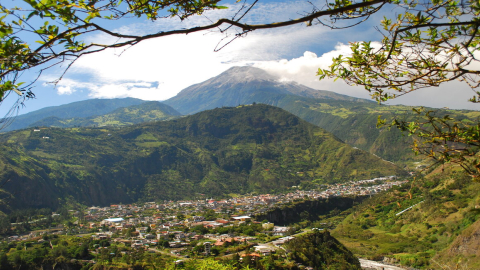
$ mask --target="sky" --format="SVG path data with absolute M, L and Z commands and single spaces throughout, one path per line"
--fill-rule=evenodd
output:
M 54 106 L 92 98 L 117 98 L 132 97 L 147 100 L 165 100 L 174 96 L 183 89 L 193 84 L 202 82 L 234 66 L 250 65 L 261 68 L 285 80 L 294 81 L 316 89 L 327 90 L 356 97 L 369 99 L 369 93 L 362 88 L 349 86 L 341 81 L 324 80 L 320 82 L 316 74 L 318 68 L 327 68 L 331 62 L 332 57 L 349 53 L 348 43 L 358 41 L 380 41 L 382 37 L 375 29 L 383 15 L 392 15 L 400 11 L 387 8 L 383 13 L 372 16 L 367 22 L 355 27 L 339 30 L 334 30 L 318 25 L 308 27 L 304 24 L 269 30 L 258 30 L 235 40 L 218 52 L 214 52 L 216 47 L 229 41 L 236 32 L 232 27 L 227 36 L 217 31 L 208 31 L 185 35 L 170 36 L 141 42 L 133 47 L 118 49 L 112 49 L 80 58 L 69 70 L 57 85 L 50 83 L 60 77 L 66 65 L 51 69 L 42 75 L 33 89 L 36 99 L 27 100 L 19 113 L 25 113 L 49 106 Z M 453 82 L 435 88 L 419 90 L 386 103 L 443 108 L 447 107 L 455 109 L 478 109 L 480 105 L 469 103 L 468 99 L 474 94 L 467 85 L 458 82 Z M 171 18 L 151 22 L 141 19 L 130 19 L 120 23 L 106 25 L 111 29 L 125 33 L 144 34 L 207 24 L 223 17 L 229 18 L 238 10 L 239 4 L 228 4 L 229 9 L 211 12 L 182 22 Z M 250 23 L 273 22 L 296 18 L 312 10 L 313 6 L 321 7 L 321 1 L 260 1 L 243 20 Z M 94 41 L 98 43 L 111 43 L 116 41 L 107 36 L 95 34 L 87 37 L 87 41 Z M 13 95 L 0 106 L 0 113 L 4 116 L 14 98 Z

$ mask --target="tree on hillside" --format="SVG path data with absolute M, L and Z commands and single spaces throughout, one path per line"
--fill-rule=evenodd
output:
M 318 69 L 320 79 L 328 78 L 343 79 L 347 84 L 363 86 L 373 98 L 380 102 L 395 98 L 426 87 L 434 87 L 446 82 L 457 80 L 464 82 L 473 89 L 474 95 L 469 101 L 476 103 L 480 102 L 480 92 L 475 90 L 480 86 L 480 70 L 479 66 L 480 48 L 480 2 L 476 0 L 456 1 L 432 0 L 420 1 L 390 1 L 404 10 L 393 18 L 384 18 L 380 24 L 384 38 L 379 46 L 375 46 L 370 42 L 351 43 L 351 55 L 335 57 L 329 69 Z M 449 116 L 437 117 L 434 111 L 420 108 L 413 110 L 419 116 L 420 121 L 402 121 L 396 118 L 389 124 L 416 137 L 414 150 L 433 158 L 440 163 L 452 162 L 460 164 L 474 178 L 480 178 L 480 160 L 478 156 L 480 141 L 480 123 L 454 119 Z M 379 119 L 379 125 L 387 124 L 385 120 Z
M 25 0 L 20 7 L 10 7 L 0 3 L 0 57 L 1 61 L 0 74 L 0 99 L 12 92 L 24 97 L 30 97 L 34 95 L 30 90 L 31 83 L 26 84 L 19 79 L 23 71 L 36 69 L 40 74 L 45 70 L 64 62 L 68 64 L 66 70 L 80 57 L 105 50 L 109 48 L 124 48 L 135 45 L 145 40 L 173 35 L 186 34 L 217 28 L 219 32 L 235 31 L 234 38 L 244 35 L 254 30 L 282 27 L 300 23 L 312 24 L 314 20 L 325 16 L 340 17 L 346 16 L 365 17 L 377 11 L 389 1 L 385 0 L 361 1 L 354 3 L 347 1 L 340 1 L 327 6 L 322 11 L 317 9 L 298 19 L 259 25 L 250 25 L 242 22 L 242 18 L 248 13 L 259 0 L 254 0 L 252 4 L 245 1 L 237 0 L 240 7 L 233 18 L 223 18 L 210 24 L 191 28 L 165 31 L 145 35 L 117 32 L 108 28 L 109 21 L 119 21 L 132 18 L 145 19 L 152 21 L 163 18 L 178 18 L 182 21 L 190 17 L 202 15 L 206 10 L 224 9 L 228 7 L 219 5 L 221 0 L 206 1 L 206 0 L 95 0 L 89 1 L 79 0 Z M 103 34 L 116 40 L 110 43 L 87 42 L 86 39 L 97 33 Z
M 303 23 L 308 26 L 317 25 L 338 29 L 356 25 L 370 18 L 370 16 L 383 10 L 397 12 L 396 16 L 380 21 L 378 30 L 385 36 L 380 45 L 375 47 L 371 42 L 351 43 L 351 56 L 338 56 L 329 69 L 317 71 L 320 78 L 340 78 L 352 85 L 360 85 L 372 93 L 372 97 L 381 102 L 426 87 L 436 86 L 452 80 L 461 80 L 474 89 L 478 88 L 480 72 L 478 68 L 480 14 L 480 3 L 476 0 L 327 0 L 323 6 L 318 8 L 312 5 L 312 10 L 290 20 L 253 25 L 244 22 L 244 17 L 260 0 L 240 1 L 227 7 L 239 9 L 232 18 L 221 18 L 215 22 L 197 27 L 159 32 L 145 35 L 117 32 L 109 28 L 109 22 L 134 18 L 154 21 L 161 18 L 178 18 L 182 20 L 194 16 L 202 15 L 205 11 L 228 8 L 219 4 L 223 0 L 93 0 L 26 0 L 17 7 L 0 4 L 0 102 L 11 93 L 16 93 L 20 105 L 25 98 L 34 97 L 31 87 L 35 80 L 25 83 L 21 77 L 25 70 L 34 70 L 40 74 L 47 69 L 66 62 L 65 71 L 80 57 L 113 48 L 127 48 L 145 40 L 173 35 L 190 33 L 213 29 L 223 33 L 233 32 L 232 39 L 243 36 L 254 30 L 283 27 Z M 417 144 L 416 149 L 444 162 L 452 161 L 461 163 L 474 177 L 480 175 L 480 161 L 475 158 L 480 137 L 480 126 L 478 122 L 467 124 L 446 117 L 439 119 L 428 111 L 418 110 L 426 119 L 423 123 L 409 122 L 394 120 L 393 125 L 424 139 L 425 144 Z M 96 33 L 100 33 L 114 39 L 112 43 L 100 43 L 86 39 Z M 471 102 L 479 102 L 480 93 L 476 92 Z

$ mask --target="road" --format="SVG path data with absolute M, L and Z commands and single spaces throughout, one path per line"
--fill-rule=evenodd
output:
M 374 261 L 362 259 L 359 259 L 360 263 L 362 268 L 370 269 L 385 270 L 404 270 L 407 268 L 403 268 L 395 266 L 389 265 Z

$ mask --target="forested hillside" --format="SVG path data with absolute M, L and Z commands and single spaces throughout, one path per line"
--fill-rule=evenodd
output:
M 78 128 L 64 129 L 54 128 L 28 129 L 7 133 L 0 136 L 2 151 L 0 181 L 8 180 L 4 188 L 15 197 L 7 204 L 12 207 L 55 207 L 64 200 L 73 200 L 88 205 L 102 205 L 119 202 L 125 203 L 140 200 L 155 200 L 191 198 L 203 193 L 209 196 L 224 196 L 230 193 L 265 192 L 278 192 L 306 181 L 315 183 L 336 182 L 390 175 L 405 175 L 404 171 L 391 163 L 358 149 L 348 146 L 327 132 L 281 109 L 265 105 L 255 105 L 211 110 L 175 120 L 134 125 L 121 128 Z
M 394 118 L 411 119 L 415 117 L 411 107 L 380 105 L 371 101 L 338 94 L 331 91 L 316 90 L 293 82 L 285 82 L 261 69 L 250 67 L 234 67 L 217 76 L 202 83 L 190 86 L 183 90 L 176 96 L 162 103 L 156 102 L 146 102 L 134 99 L 98 100 L 90 100 L 54 107 L 47 108 L 18 117 L 8 129 L 16 129 L 28 127 L 79 127 L 122 126 L 144 122 L 166 120 L 179 117 L 181 113 L 190 114 L 210 109 L 243 104 L 262 103 L 282 108 L 299 117 L 332 133 L 346 143 L 379 156 L 409 170 L 415 169 L 424 158 L 415 155 L 411 148 L 413 138 L 406 136 L 396 129 L 377 128 L 377 122 L 379 117 L 389 120 Z M 463 110 L 431 109 L 441 116 L 450 115 L 463 121 L 474 121 L 480 116 L 480 112 Z
M 164 102 L 184 114 L 188 114 L 217 107 L 228 106 L 235 106 L 239 104 L 263 103 L 282 108 L 297 116 L 330 132 L 348 144 L 377 155 L 385 159 L 407 167 L 411 170 L 417 166 L 416 162 L 422 161 L 424 157 L 416 157 L 411 149 L 412 137 L 404 136 L 398 129 L 377 128 L 377 121 L 380 116 L 385 119 L 390 120 L 396 117 L 403 119 L 412 119 L 414 115 L 410 106 L 395 106 L 381 105 L 371 101 L 342 95 L 329 91 L 317 90 L 292 82 L 285 82 L 261 69 L 250 67 L 234 67 L 221 74 L 202 83 L 184 89 L 176 96 Z M 438 115 L 453 115 L 457 119 L 471 121 L 480 117 L 480 112 L 463 110 L 431 109 Z
M 322 232 L 318 230 L 314 229 L 312 233 L 297 237 L 286 244 L 286 248 L 291 252 L 289 255 L 294 261 L 303 265 L 311 267 L 314 269 L 337 269 L 354 270 L 361 269 L 358 259 L 343 245 L 327 231 Z

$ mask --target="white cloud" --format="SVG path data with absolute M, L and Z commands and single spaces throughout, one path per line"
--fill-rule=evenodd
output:
M 63 95 L 71 94 L 80 89 L 89 91 L 89 97 L 102 98 L 133 97 L 148 100 L 164 100 L 174 96 L 183 89 L 193 84 L 199 83 L 219 74 L 232 66 L 250 64 L 263 69 L 288 81 L 295 81 L 315 89 L 329 90 L 356 97 L 369 98 L 369 93 L 362 88 L 349 86 L 342 81 L 325 80 L 319 81 L 316 75 L 318 68 L 327 68 L 334 57 L 351 53 L 348 45 L 339 43 L 332 49 L 331 44 L 337 40 L 361 40 L 371 36 L 371 30 L 355 28 L 338 31 L 331 31 L 326 27 L 298 25 L 289 27 L 270 30 L 256 31 L 234 41 L 219 52 L 213 52 L 214 48 L 231 40 L 234 36 L 221 40 L 226 36 L 217 32 L 208 31 L 184 35 L 179 35 L 144 41 L 130 48 L 112 49 L 83 57 L 76 62 L 67 74 L 67 78 L 58 83 L 57 92 Z M 465 101 L 473 94 L 464 84 L 444 84 L 439 88 L 422 90 L 394 100 L 391 104 L 424 105 L 437 107 L 466 108 L 476 108 Z M 231 17 L 236 10 L 230 9 L 187 20 L 183 22 L 166 18 L 155 23 L 145 23 L 120 26 L 122 32 L 140 34 L 191 27 L 208 23 L 222 17 Z M 258 5 L 244 20 L 249 23 L 262 23 L 266 21 L 278 21 L 299 17 L 298 10 L 308 11 L 311 6 L 304 2 L 286 2 Z M 97 42 L 111 43 L 116 41 L 101 34 L 90 37 Z M 459 91 L 455 96 L 463 100 L 452 98 L 449 94 L 452 85 Z M 236 33 L 234 28 L 229 34 Z M 288 55 L 290 59 L 281 59 Z M 290 57 L 293 55 L 303 55 L 298 57 Z M 379 46 L 378 41 L 372 44 Z
M 327 79 L 320 81 L 316 75 L 318 68 L 327 68 L 332 62 L 332 58 L 342 55 L 349 55 L 350 51 L 349 46 L 339 43 L 334 50 L 323 54 L 319 56 L 311 52 L 305 52 L 303 56 L 289 60 L 284 59 L 276 61 L 270 61 L 256 62 L 254 66 L 264 69 L 270 73 L 278 76 L 284 81 L 295 81 L 299 83 L 315 89 L 328 90 L 355 97 L 370 99 L 370 94 L 363 87 L 357 86 L 350 86 L 340 80 L 335 82 L 331 79 Z M 466 83 L 454 81 L 453 82 L 445 83 L 438 87 L 432 87 L 418 90 L 389 101 L 387 104 L 395 105 L 398 104 L 414 106 L 423 106 L 439 108 L 446 107 L 454 109 L 470 109 L 477 110 L 480 108 L 479 104 L 475 104 L 467 101 L 475 94 Z M 372 42 L 372 47 L 379 47 L 380 43 L 376 42 Z
M 92 83 L 86 82 L 81 82 L 67 78 L 64 78 L 58 82 L 56 86 L 57 93 L 60 95 L 70 95 L 79 90 L 85 90 L 83 89 L 91 90 L 96 89 L 97 85 Z M 56 78 L 55 76 L 47 76 L 43 78 L 46 82 L 42 85 L 46 86 L 50 84 L 57 79 Z
M 228 42 L 232 37 L 222 40 L 225 36 L 219 33 L 209 32 L 194 33 L 187 35 L 179 35 L 144 41 L 127 49 L 111 49 L 98 53 L 82 57 L 73 65 L 67 75 L 72 80 L 71 74 L 77 78 L 82 75 L 89 80 L 90 85 L 91 97 L 134 97 L 149 100 L 163 100 L 174 96 L 183 89 L 193 84 L 202 82 L 214 76 L 235 65 L 244 65 L 251 62 L 278 59 L 280 55 L 288 54 L 297 43 L 315 43 L 310 41 L 311 37 L 322 33 L 325 29 L 299 26 L 278 29 L 251 33 L 245 38 L 239 38 L 218 52 L 214 52 L 214 48 L 221 42 Z M 69 92 L 61 80 L 58 87 L 62 94 L 74 92 L 75 86 L 68 82 Z M 157 82 L 158 86 L 148 88 L 138 87 L 141 82 Z M 125 81 L 135 81 L 136 85 L 125 85 Z M 97 39 L 105 38 L 105 42 L 110 42 L 109 38 L 97 36 Z M 81 81 L 77 79 L 80 87 L 84 87 Z
M 229 37 L 216 31 L 207 31 L 186 35 L 179 35 L 144 41 L 130 48 L 111 49 L 103 52 L 85 56 L 78 60 L 67 73 L 67 78 L 78 81 L 78 86 L 69 82 L 62 81 L 58 84 L 57 93 L 62 94 L 71 94 L 81 87 L 88 89 L 91 97 L 134 97 L 151 100 L 163 100 L 174 96 L 184 88 L 203 81 L 218 74 L 234 65 L 242 65 L 256 61 L 275 60 L 296 50 L 300 53 L 305 45 L 314 46 L 328 40 L 328 36 L 323 34 L 327 29 L 320 27 L 306 27 L 302 24 L 295 26 L 249 33 L 246 38 L 242 37 L 237 39 L 219 52 L 212 52 L 215 48 L 229 42 L 239 32 L 234 27 L 228 31 Z M 187 28 L 210 23 L 224 17 L 229 18 L 235 14 L 239 5 L 233 5 L 230 9 L 213 12 L 207 12 L 205 16 L 196 17 L 183 21 L 172 19 L 162 19 L 152 23 L 139 23 L 121 26 L 116 30 L 129 34 L 143 34 L 176 29 Z M 311 4 L 301 1 L 293 2 L 258 4 L 243 20 L 247 23 L 264 23 L 268 21 L 279 21 L 299 17 L 298 12 L 311 10 Z M 119 41 L 110 37 L 96 34 L 91 36 L 89 41 L 107 44 Z M 157 82 L 157 87 L 144 88 L 124 85 L 125 80 L 138 82 Z M 82 84 L 88 80 L 89 86 Z
M 175 36 L 143 42 L 127 50 L 110 50 L 82 58 L 71 69 L 76 75 L 84 74 L 91 78 L 92 85 L 90 89 L 92 97 L 135 97 L 150 100 L 162 100 L 173 96 L 184 88 L 192 84 L 200 82 L 219 73 L 232 65 L 221 63 L 230 60 L 233 54 L 228 55 L 224 53 L 218 54 L 213 53 L 212 50 L 217 40 L 200 34 L 185 36 Z M 157 87 L 145 87 L 152 82 L 156 82 Z
M 322 90 L 328 90 L 347 95 L 362 98 L 369 98 L 369 94 L 360 87 L 352 87 L 341 81 L 334 82 L 330 79 L 320 81 L 316 75 L 319 68 L 327 68 L 332 62 L 332 58 L 337 57 L 340 55 L 346 55 L 350 54 L 350 46 L 340 43 L 335 46 L 335 49 L 331 51 L 318 56 L 314 53 L 306 51 L 303 56 L 289 60 L 285 59 L 274 61 L 255 62 L 254 66 L 264 69 L 270 73 L 280 77 L 283 81 L 294 81 L 312 88 Z
M 398 104 L 414 106 L 422 106 L 438 108 L 447 107 L 453 109 L 463 109 L 480 110 L 480 105 L 478 104 L 467 101 L 475 94 L 468 85 L 463 82 L 457 81 L 451 81 L 453 82 L 444 83 L 438 87 L 432 87 L 418 90 L 392 100 L 387 103 L 393 105 Z
M 73 93 L 74 91 L 75 93 L 75 89 L 69 86 L 61 86 L 57 88 L 57 90 L 58 94 L 63 95 L 69 95 Z

